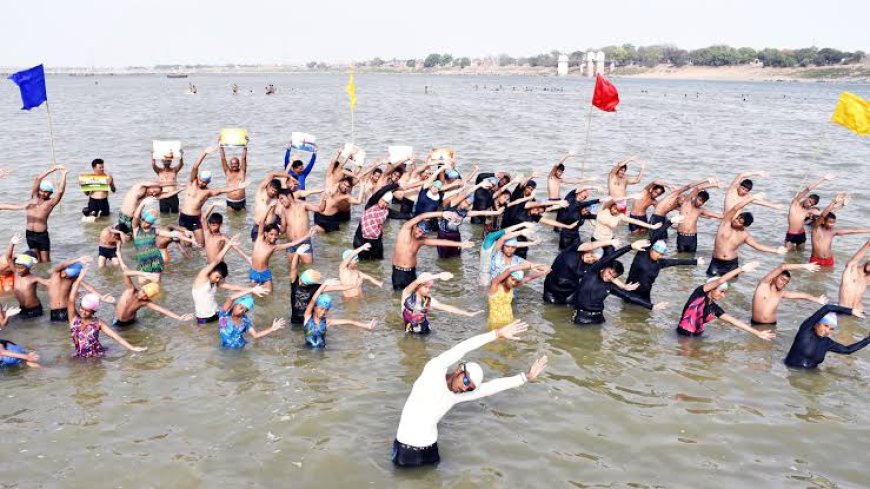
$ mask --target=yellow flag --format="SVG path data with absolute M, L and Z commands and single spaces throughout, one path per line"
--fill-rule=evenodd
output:
M 345 90 L 349 98 L 350 105 L 351 111 L 355 110 L 356 100 L 356 87 L 354 77 L 354 73 L 350 72 L 348 82 L 345 88 Z
M 867 136 L 870 132 L 870 101 L 865 100 L 854 94 L 847 92 L 843 92 L 840 98 L 837 106 L 832 116 L 831 120 L 853 131 L 861 136 Z

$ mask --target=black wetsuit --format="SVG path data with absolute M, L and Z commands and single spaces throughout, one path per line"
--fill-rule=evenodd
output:
M 574 324 L 600 324 L 606 322 L 603 315 L 604 301 L 608 295 L 612 294 L 651 310 L 654 305 L 646 300 L 622 289 L 612 282 L 604 282 L 600 276 L 600 271 L 621 256 L 631 250 L 631 246 L 627 245 L 603 257 L 587 269 L 579 284 L 574 297 Z
M 661 227 L 657 229 L 649 229 L 648 240 L 652 243 L 659 240 L 665 240 L 669 239 L 668 230 L 672 225 L 672 222 L 665 216 L 654 214 L 650 217 L 649 224 L 653 225 L 661 223 Z
M 354 248 L 358 248 L 366 243 L 371 244 L 371 249 L 367 251 L 362 251 L 357 255 L 360 260 L 379 260 L 383 258 L 383 234 L 376 239 L 367 239 L 362 236 L 362 227 L 360 222 L 357 227 L 354 237 L 353 244 Z M 365 210 L 377 204 L 380 199 L 388 192 L 394 191 L 400 186 L 395 183 L 390 183 L 382 187 L 372 194 L 365 205 Z
M 590 266 L 584 263 L 581 258 L 582 253 L 576 250 L 581 243 L 578 238 L 557 255 L 551 266 L 551 270 L 544 281 L 543 301 L 550 304 L 572 304 L 574 300 L 574 294 L 582 278 Z
M 563 224 L 569 225 L 579 221 L 577 226 L 571 229 L 567 229 L 561 228 L 555 230 L 560 234 L 559 244 L 559 249 L 565 249 L 580 236 L 579 229 L 583 224 L 585 219 L 594 219 L 588 212 L 584 215 L 584 210 L 591 206 L 600 203 L 599 199 L 580 201 L 576 200 L 576 188 L 567 193 L 565 199 L 568 203 L 568 207 L 558 210 L 556 217 L 556 221 Z
M 833 340 L 829 337 L 821 337 L 815 333 L 814 327 L 826 314 L 833 312 L 840 314 L 852 314 L 852 309 L 840 306 L 828 304 L 823 306 L 801 324 L 785 360 L 785 364 L 790 367 L 810 369 L 815 368 L 824 361 L 827 352 L 831 352 L 848 355 L 864 348 L 870 343 L 870 336 L 850 345 L 843 345 Z
M 304 313 L 312 297 L 322 284 L 311 284 L 305 285 L 301 284 L 298 276 L 295 281 L 291 283 L 291 296 L 290 300 L 291 310 L 290 318 L 291 324 L 298 325 L 304 324 Z
M 532 215 L 529 210 L 524 208 L 524 204 L 520 204 L 508 209 L 502 223 L 502 229 L 522 223 L 527 222 L 539 222 L 543 216 L 539 214 L 537 215 Z M 527 257 L 528 249 L 527 247 L 516 248 L 515 255 L 516 255 L 524 259 Z M 524 236 L 518 236 L 516 241 L 524 242 L 529 240 Z
M 634 291 L 634 294 L 647 300 L 650 300 L 652 287 L 662 269 L 674 266 L 691 265 L 697 265 L 697 259 L 670 259 L 660 258 L 657 262 L 651 259 L 649 251 L 638 251 L 631 265 L 627 281 L 629 283 L 638 283 L 639 287 Z
M 494 199 L 493 198 L 494 193 L 493 189 L 479 188 L 474 192 L 474 201 L 472 205 L 472 211 L 484 211 L 492 209 Z M 481 173 L 476 178 L 475 184 L 479 184 L 486 179 L 495 177 L 495 173 Z M 486 216 L 476 216 L 469 219 L 472 224 L 485 224 Z

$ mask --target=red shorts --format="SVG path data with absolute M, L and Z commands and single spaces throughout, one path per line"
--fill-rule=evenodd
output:
M 819 265 L 821 267 L 834 267 L 834 257 L 826 258 L 820 258 L 812 256 L 808 262 Z

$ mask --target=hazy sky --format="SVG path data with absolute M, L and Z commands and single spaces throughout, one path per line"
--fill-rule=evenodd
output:
M 296 63 L 314 60 L 344 62 L 375 57 L 421 58 L 432 51 L 470 57 L 494 54 L 530 55 L 555 49 L 568 51 L 628 42 L 635 44 L 671 43 L 690 49 L 717 43 L 758 48 L 815 46 L 870 51 L 870 0 L 789 1 L 737 0 L 710 2 L 699 0 L 629 0 L 602 2 L 443 0 L 439 2 L 399 1 L 354 1 L 318 0 L 306 2 L 267 0 L 51 0 L 11 1 L 5 2 L 0 20 L 0 66 L 29 66 L 42 62 L 50 66 L 117 66 L 180 63 L 222 64 L 229 63 Z

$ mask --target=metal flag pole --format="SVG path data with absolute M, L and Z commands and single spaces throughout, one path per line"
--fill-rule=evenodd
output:
M 48 99 L 45 102 L 46 111 L 48 120 L 48 124 L 52 156 L 52 160 L 53 164 L 57 165 L 56 157 L 55 144 L 54 140 L 52 119 Z
M 587 126 L 583 153 L 583 157 L 581 161 L 581 178 L 585 177 L 585 167 L 587 156 L 589 144 L 589 140 L 591 125 L 592 112 L 593 106 L 590 99 L 588 114 L 587 119 Z M 594 95 L 594 89 L 593 91 L 593 97 Z

